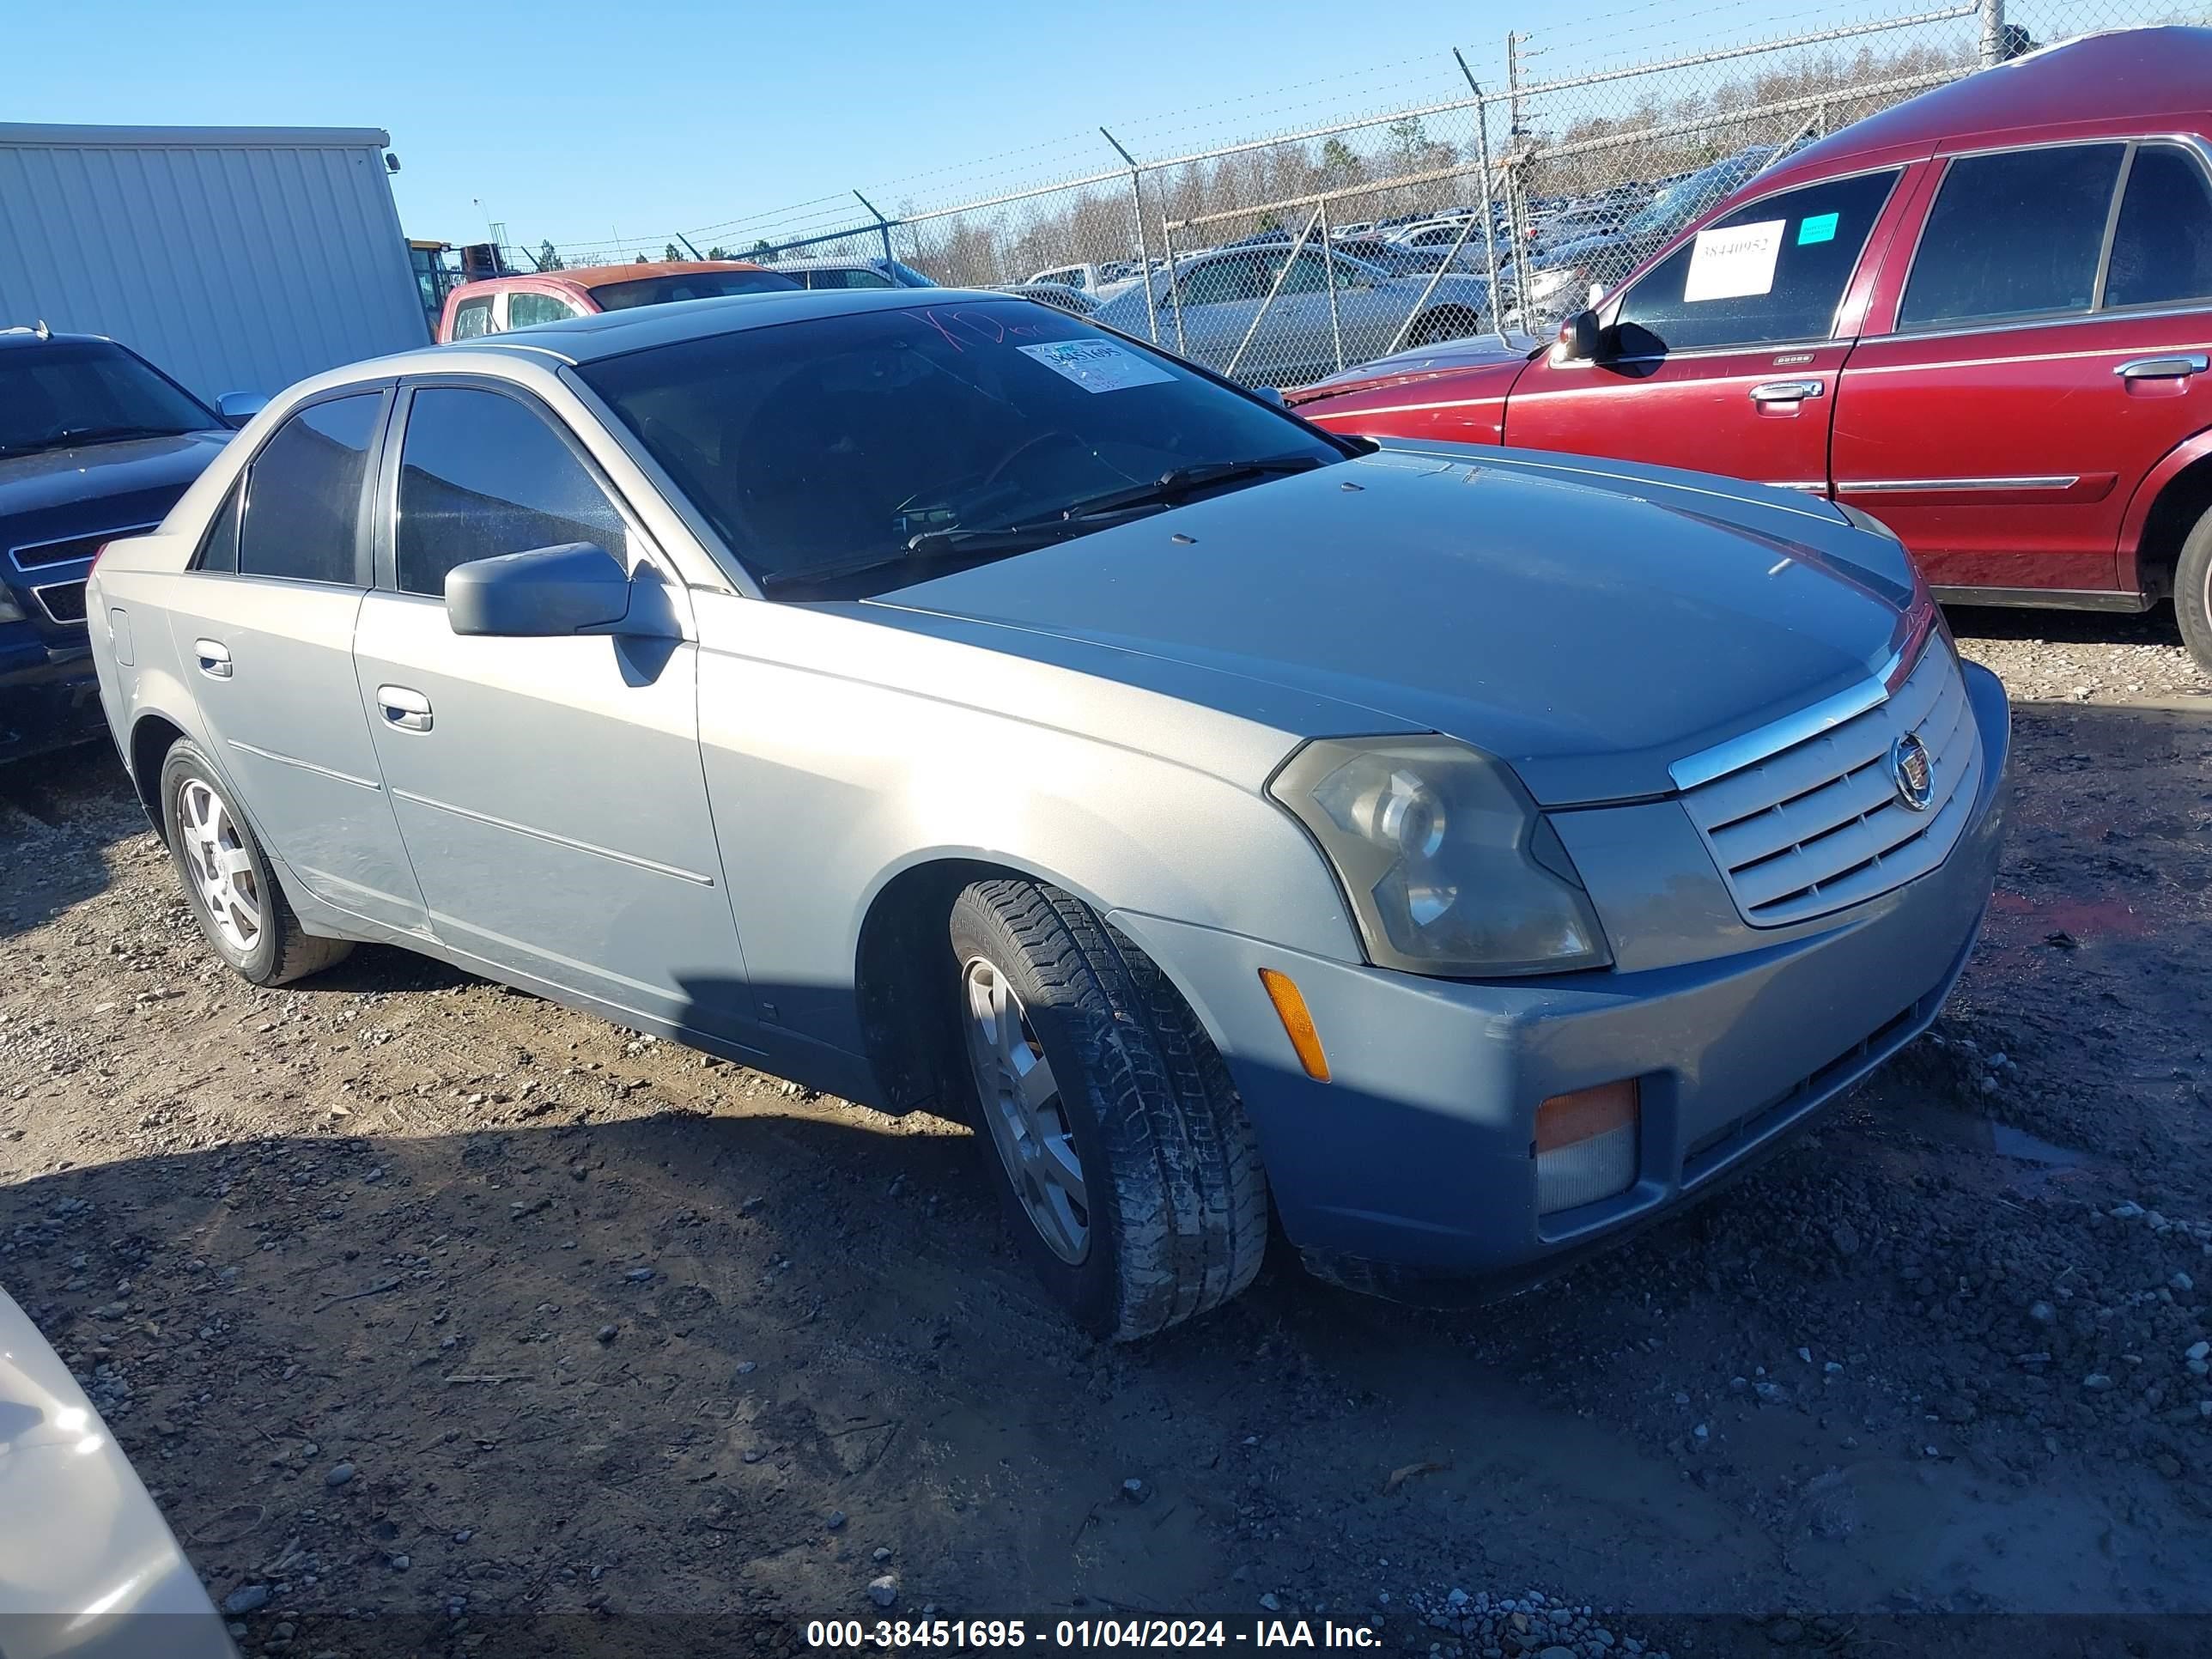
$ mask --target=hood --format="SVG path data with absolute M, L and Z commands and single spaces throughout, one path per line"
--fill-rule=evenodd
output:
M 1401 386 L 1474 369 L 1504 368 L 1509 382 L 1541 343 L 1532 336 L 1510 332 L 1504 336 L 1491 333 L 1465 337 L 1431 346 L 1413 348 L 1363 363 L 1285 395 L 1292 404 L 1344 392 Z
M 1555 805 L 1672 793 L 1669 763 L 1857 684 L 1894 649 L 1912 593 L 1909 566 L 1887 541 L 1852 529 L 1826 508 L 1767 500 L 1701 475 L 1615 471 L 1584 460 L 1463 447 L 1449 451 L 1399 449 L 1236 491 L 1054 546 L 906 588 L 870 602 L 878 614 L 947 617 L 1002 627 L 996 649 L 1043 656 L 1015 630 L 1103 647 L 1086 671 L 1137 682 L 1152 659 L 1217 671 L 1206 699 L 1232 714 L 1266 707 L 1253 682 L 1334 700 L 1352 730 L 1421 727 L 1449 734 L 1511 763 L 1538 801 Z
M 120 441 L 0 458 L 0 522 L 9 542 L 46 539 L 158 522 L 233 436 L 228 429 Z

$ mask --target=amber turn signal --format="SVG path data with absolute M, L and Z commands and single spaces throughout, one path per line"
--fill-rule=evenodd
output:
M 1331 1076 L 1327 1057 L 1308 1007 L 1296 983 L 1286 975 L 1267 968 L 1258 970 L 1261 981 L 1306 1074 L 1316 1080 L 1328 1082 Z

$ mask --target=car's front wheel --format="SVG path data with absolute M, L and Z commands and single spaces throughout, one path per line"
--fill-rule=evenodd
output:
M 990 1163 L 1019 1243 L 1054 1297 L 1088 1330 L 1119 1340 L 1144 1336 L 1221 1304 L 1256 1274 L 1267 1242 L 1267 1192 L 1255 1138 L 1222 1061 L 1187 1005 L 1148 957 L 1072 895 L 1042 883 L 1011 878 L 980 882 L 962 892 L 950 918 L 957 1016 L 974 1090 L 975 1127 L 992 1146 Z
M 212 948 L 235 970 L 253 984 L 273 987 L 330 967 L 350 951 L 351 942 L 310 935 L 303 930 L 271 874 L 265 854 L 205 755 L 188 739 L 173 744 L 161 770 L 161 799 L 171 855 L 197 922 Z
M 2200 668 L 2212 674 L 2212 508 L 2201 516 L 2185 542 L 2176 567 L 2173 596 L 2177 621 L 2185 644 Z

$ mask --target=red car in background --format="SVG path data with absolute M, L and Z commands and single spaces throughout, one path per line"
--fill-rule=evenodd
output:
M 1893 529 L 1948 601 L 2137 611 L 2172 597 L 2185 643 L 2212 669 L 2212 30 L 2166 27 L 2093 36 L 1984 71 L 1868 118 L 1771 167 L 1653 254 L 1619 288 L 1564 324 L 1559 343 L 1527 356 L 1473 340 L 1376 362 L 1288 396 L 1301 413 L 1334 430 L 1582 453 L 1723 473 L 1832 497 Z
M 447 295 L 435 336 L 440 343 L 503 332 L 510 329 L 602 312 L 685 300 L 799 289 L 803 285 L 761 264 L 743 261 L 710 260 L 684 262 L 649 262 L 558 270 L 489 278 L 457 285 Z

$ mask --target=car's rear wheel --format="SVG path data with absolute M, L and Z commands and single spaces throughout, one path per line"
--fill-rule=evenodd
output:
M 2177 619 L 2183 641 L 2199 667 L 2212 673 L 2212 509 L 2205 511 L 2185 542 L 2176 567 L 2173 594 Z
M 1219 1056 L 1182 998 L 1146 956 L 1071 895 L 1044 884 L 1011 878 L 976 883 L 960 894 L 950 918 L 957 1013 L 974 1090 L 975 1122 L 1019 1244 L 1056 1300 L 1093 1334 L 1123 1340 L 1146 1335 L 1218 1305 L 1243 1290 L 1258 1271 L 1267 1243 L 1267 1194 L 1255 1137 Z
M 163 819 L 171 853 L 195 920 L 212 948 L 237 972 L 256 985 L 272 986 L 299 979 L 331 965 L 351 951 L 351 942 L 310 935 L 300 927 L 249 825 L 204 753 L 187 739 L 173 744 L 163 763 L 161 779 Z
M 1424 313 L 1415 323 L 1408 336 L 1408 346 L 1414 348 L 1432 346 L 1449 340 L 1469 337 L 1481 331 L 1480 319 L 1476 313 L 1462 307 L 1446 306 Z

